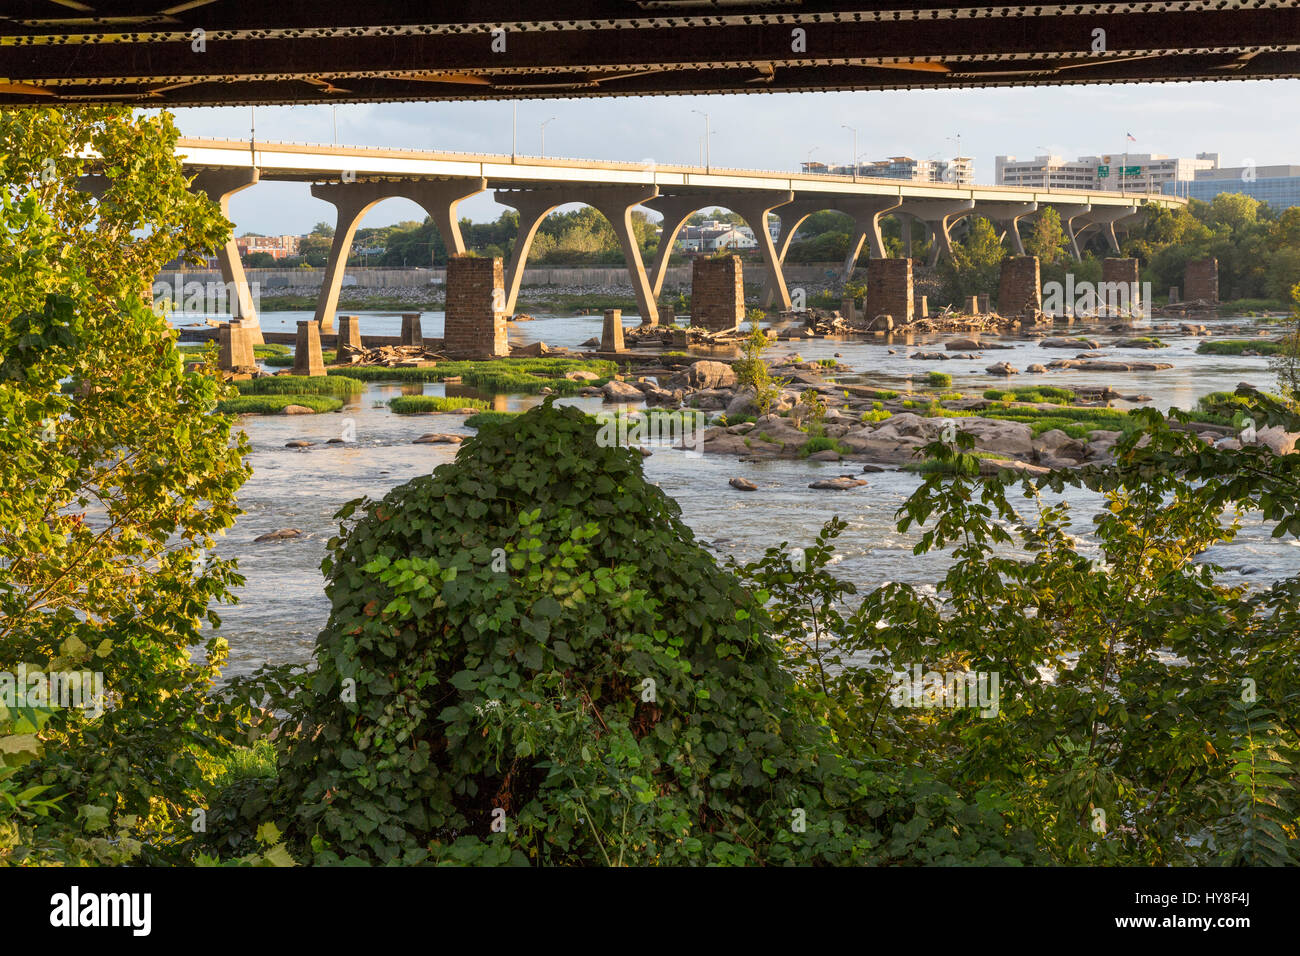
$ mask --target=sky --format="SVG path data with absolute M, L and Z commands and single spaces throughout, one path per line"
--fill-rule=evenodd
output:
M 895 155 L 923 158 L 974 157 L 977 183 L 992 183 L 995 155 L 1030 157 L 1048 152 L 1068 158 L 1125 151 L 1192 157 L 1201 152 L 1219 152 L 1223 166 L 1300 164 L 1300 124 L 1295 123 L 1300 80 L 992 89 L 769 94 L 519 101 L 515 131 L 519 154 L 540 155 L 542 122 L 547 156 L 668 163 L 699 163 L 706 120 L 694 110 L 709 113 L 712 165 L 796 171 L 805 160 L 848 164 L 856 126 L 858 154 L 865 161 Z M 510 154 L 514 103 L 500 101 L 259 107 L 255 112 L 257 139 L 331 144 L 336 109 L 339 144 Z M 311 197 L 305 183 L 263 183 L 232 196 L 231 213 L 237 233 L 303 234 L 320 221 L 333 222 L 334 206 Z M 181 135 L 246 139 L 251 128 L 248 107 L 176 109 Z M 415 203 L 394 199 L 374 206 L 361 226 L 380 226 L 425 216 Z M 460 204 L 460 215 L 478 221 L 494 220 L 503 210 L 487 192 Z

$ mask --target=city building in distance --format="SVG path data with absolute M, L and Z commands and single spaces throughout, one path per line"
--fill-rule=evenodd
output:
M 288 258 L 298 254 L 302 237 L 295 235 L 267 236 L 252 235 L 236 237 L 235 242 L 242 258 L 257 253 L 265 253 L 277 260 Z
M 1158 192 L 1185 195 L 1184 188 L 1175 189 L 1173 184 L 1190 184 L 1200 171 L 1218 169 L 1219 153 L 1198 153 L 1195 158 L 1170 157 L 1161 154 L 1116 152 L 1107 154 L 1081 157 L 1072 161 L 1053 155 L 1040 155 L 1028 160 L 1018 160 L 1013 156 L 995 156 L 995 184 L 1028 188 L 1055 189 L 1087 189 L 1113 191 Z
M 946 160 L 920 160 L 905 156 L 898 156 L 858 164 L 857 178 L 877 178 L 900 179 L 922 182 L 951 183 L 966 185 L 974 185 L 973 159 L 969 157 L 956 157 Z M 807 174 L 835 175 L 852 176 L 855 172 L 850 164 L 829 164 L 817 162 L 806 162 L 801 165 L 801 171 Z
M 1194 181 L 1179 186 L 1177 194 L 1208 202 L 1221 193 L 1241 193 L 1266 203 L 1277 212 L 1300 205 L 1300 165 L 1248 165 L 1237 167 L 1223 167 L 1197 172 Z M 1172 185 L 1165 185 L 1164 192 L 1172 194 L 1174 190 Z

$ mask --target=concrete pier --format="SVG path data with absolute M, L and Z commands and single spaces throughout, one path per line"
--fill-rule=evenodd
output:
M 421 313 L 402 313 L 401 342 L 403 346 L 423 346 L 423 339 L 421 325 Z
M 363 347 L 359 324 L 359 315 L 340 315 L 339 320 L 339 326 L 336 343 L 337 356 L 339 360 L 345 360 L 362 351 Z
M 604 311 L 604 317 L 601 340 L 601 352 L 618 352 L 624 350 L 624 331 L 622 323 L 622 314 L 620 309 L 610 309 Z
M 314 320 L 299 320 L 297 324 L 297 336 L 294 359 L 293 375 L 322 376 L 326 374 L 323 363 L 319 324 Z

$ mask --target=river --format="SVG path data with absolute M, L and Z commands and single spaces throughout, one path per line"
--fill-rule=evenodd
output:
M 375 498 L 455 457 L 456 445 L 411 443 L 427 431 L 472 435 L 460 415 L 393 416 L 384 403 L 397 394 L 446 394 L 443 384 L 373 384 L 336 414 L 309 416 L 245 416 L 240 423 L 251 440 L 253 475 L 238 495 L 245 513 L 215 548 L 219 556 L 236 559 L 247 584 L 238 590 L 239 604 L 221 607 L 222 632 L 231 645 L 228 675 L 245 674 L 264 663 L 307 659 L 329 612 L 319 567 L 328 539 L 338 531 L 332 516 L 347 500 L 365 495 Z M 920 483 L 914 475 L 893 470 L 865 475 L 868 485 L 846 492 L 808 489 L 814 479 L 861 470 L 858 464 L 782 460 L 743 464 L 727 456 L 695 456 L 658 446 L 644 464 L 647 476 L 680 504 L 685 521 L 715 553 L 749 561 L 774 544 L 808 544 L 825 521 L 837 514 L 849 523 L 837 544 L 837 573 L 866 589 L 891 580 L 930 585 L 942 575 L 947 558 L 942 554 L 912 555 L 917 533 L 898 534 L 895 512 Z M 1013 377 L 1014 384 L 1101 385 L 1150 396 L 1152 407 L 1193 407 L 1199 395 L 1233 388 L 1241 381 L 1272 388 L 1273 380 L 1264 358 L 1195 355 L 1197 337 L 1160 335 L 1170 348 L 1145 351 L 1104 349 L 1108 354 L 1171 363 L 1176 367 L 1161 372 L 1086 374 L 1070 371 Z M 1019 368 L 1075 353 L 1040 348 L 1035 341 L 1006 338 L 1013 350 L 985 351 L 981 360 L 913 361 L 907 357 L 917 346 L 944 341 L 939 336 L 916 339 L 782 342 L 772 348 L 772 355 L 834 356 L 855 370 L 842 379 L 895 388 L 936 368 L 953 375 L 954 389 L 975 393 L 1008 380 L 985 373 L 985 366 L 1004 360 Z M 1257 516 L 1249 516 L 1238 539 L 1202 557 L 1231 569 L 1224 580 L 1260 584 L 1300 572 L 1300 542 L 1273 540 Z M 540 318 L 511 326 L 511 342 L 572 347 L 600 332 L 601 316 Z M 1075 491 L 1066 496 L 1074 508 L 1076 533 L 1085 538 L 1099 499 Z M 361 313 L 364 334 L 398 334 L 401 319 L 394 313 Z M 292 329 L 309 312 L 263 314 L 264 330 Z M 518 411 L 540 402 L 539 396 L 494 396 L 493 407 Z M 304 537 L 254 544 L 255 537 L 280 528 L 300 528 Z M 430 337 L 441 336 L 442 313 L 424 313 L 423 332 Z M 736 492 L 726 482 L 739 474 L 757 483 L 759 492 Z M 602 408 L 599 398 L 569 398 L 562 401 L 594 412 Z M 356 442 L 325 444 L 342 435 L 345 419 L 352 419 Z M 1069 333 L 1111 337 L 1081 324 Z M 315 443 L 307 449 L 285 448 L 287 442 L 302 439 Z

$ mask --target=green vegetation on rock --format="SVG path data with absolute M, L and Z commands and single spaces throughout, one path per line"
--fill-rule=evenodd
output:
M 484 400 L 469 398 L 420 395 L 421 396 L 399 396 L 388 400 L 388 406 L 393 413 L 402 415 L 433 413 L 443 413 L 468 408 L 488 410 L 488 403 Z

